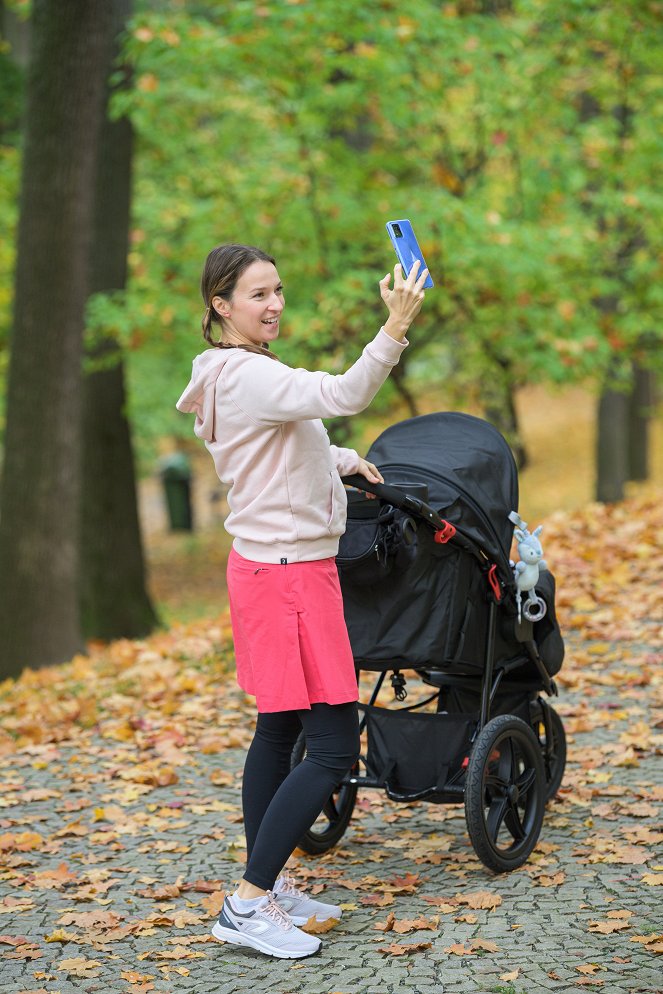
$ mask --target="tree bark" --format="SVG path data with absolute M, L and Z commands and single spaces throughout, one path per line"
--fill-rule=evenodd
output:
M 629 397 L 628 414 L 628 479 L 634 481 L 646 481 L 649 477 L 649 426 L 654 400 L 654 385 L 652 372 L 635 363 L 633 370 L 633 388 Z
M 83 630 L 87 637 L 105 639 L 142 637 L 154 628 L 157 619 L 145 587 L 145 569 L 137 505 L 137 496 L 130 428 L 126 413 L 125 379 L 121 350 L 114 340 L 107 338 L 86 349 L 92 367 L 83 378 L 83 421 L 81 529 L 81 602 Z M 127 117 L 112 121 L 106 116 L 102 125 L 96 192 L 90 288 L 91 293 L 123 289 L 126 284 L 130 220 L 133 132 Z M 112 0 L 116 41 L 130 16 L 132 0 Z
M 628 437 L 628 394 L 606 387 L 600 396 L 598 408 L 596 458 L 597 473 L 596 500 L 603 502 L 614 502 L 622 500 L 624 496 L 624 485 L 628 477 L 627 441 Z
M 37 667 L 65 660 L 83 648 L 79 606 L 79 535 L 81 363 L 97 144 L 111 32 L 110 8 L 105 0 L 35 0 L 33 9 L 32 54 L 28 77 L 26 122 L 15 289 L 15 305 L 7 395 L 7 419 L 2 487 L 0 494 L 0 575 L 3 589 L 0 601 L 0 676 L 15 675 L 25 666 Z

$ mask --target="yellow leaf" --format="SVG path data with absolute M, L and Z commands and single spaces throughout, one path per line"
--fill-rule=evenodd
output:
M 62 929 L 56 929 L 48 935 L 44 936 L 46 942 L 60 942 L 65 943 L 76 939 L 77 937 L 76 933 L 65 931 L 67 930 L 60 928 Z
M 519 968 L 515 969 L 517 970 L 511 972 L 500 975 L 500 979 L 507 982 L 514 981 L 518 978 L 519 974 Z

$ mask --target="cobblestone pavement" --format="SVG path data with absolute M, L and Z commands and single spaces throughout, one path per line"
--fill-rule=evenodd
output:
M 639 669 L 648 649 L 629 645 L 628 650 L 597 648 L 590 674 L 580 690 L 571 679 L 555 704 L 567 727 L 570 757 L 564 787 L 548 808 L 539 845 L 528 865 L 499 877 L 482 867 L 469 844 L 462 806 L 396 805 L 376 791 L 361 792 L 355 819 L 338 848 L 321 858 L 295 856 L 296 867 L 346 908 L 341 924 L 324 936 L 321 952 L 306 961 L 277 961 L 209 939 L 220 890 L 241 876 L 243 848 L 239 786 L 244 747 L 231 748 L 219 755 L 196 754 L 178 769 L 178 781 L 160 786 L 122 777 L 131 745 L 106 738 L 89 738 L 86 745 L 32 746 L 4 759 L 0 767 L 0 844 L 3 860 L 0 876 L 0 992 L 195 992 L 199 994 L 240 994 L 245 991 L 369 994 L 403 991 L 455 994 L 567 992 L 596 989 L 614 994 L 661 991 L 661 972 L 652 937 L 661 931 L 660 892 L 663 858 L 656 829 L 656 757 L 651 734 L 655 685 L 639 685 Z M 430 927 L 401 933 L 376 929 L 392 911 L 398 921 L 425 918 Z M 398 957 L 383 950 L 393 943 L 429 945 Z

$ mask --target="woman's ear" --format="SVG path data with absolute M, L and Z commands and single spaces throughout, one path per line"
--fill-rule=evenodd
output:
M 230 311 L 228 303 L 221 297 L 213 297 L 212 306 L 218 316 L 226 318 L 230 316 Z

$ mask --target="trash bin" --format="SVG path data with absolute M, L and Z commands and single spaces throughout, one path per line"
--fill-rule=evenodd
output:
M 160 463 L 160 475 L 162 480 L 168 513 L 170 529 L 174 530 L 193 531 L 191 499 L 191 471 L 189 462 L 184 453 L 177 452 L 163 458 Z

